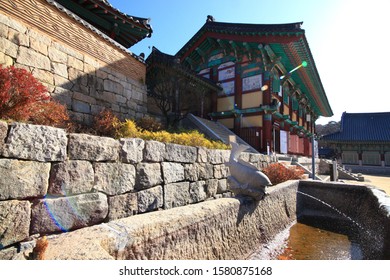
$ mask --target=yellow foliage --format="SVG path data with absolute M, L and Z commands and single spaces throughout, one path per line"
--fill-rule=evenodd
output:
M 130 120 L 126 120 L 123 122 L 119 122 L 121 123 L 117 124 L 116 131 L 116 137 L 119 138 L 138 138 L 140 134 L 140 132 L 136 125 L 134 121 Z
M 170 133 L 166 131 L 158 131 L 154 132 L 146 130 L 142 130 L 138 128 L 135 122 L 131 120 L 126 120 L 116 125 L 116 138 L 140 138 L 146 140 L 153 140 L 166 143 L 172 143 L 189 146 L 202 146 L 211 149 L 230 149 L 230 147 L 221 142 L 213 141 L 206 138 L 203 134 L 196 130 L 187 132 L 177 133 Z

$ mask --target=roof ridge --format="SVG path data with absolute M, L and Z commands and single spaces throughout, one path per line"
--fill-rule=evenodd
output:
M 130 15 L 127 14 L 114 7 L 108 0 L 96 0 L 94 1 L 98 1 L 104 5 L 111 8 L 113 10 L 123 16 L 130 20 L 132 20 L 136 22 L 141 23 L 145 28 L 149 29 L 152 34 L 152 28 L 150 24 L 149 25 L 150 19 L 148 18 L 138 17 Z

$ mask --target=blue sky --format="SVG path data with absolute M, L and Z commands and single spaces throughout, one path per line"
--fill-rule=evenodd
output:
M 150 18 L 153 29 L 152 37 L 145 39 L 129 49 L 136 54 L 144 53 L 148 56 L 153 45 L 165 53 L 174 55 L 205 23 L 207 15 L 213 15 L 216 21 L 225 22 L 250 23 L 268 24 L 273 23 L 286 23 L 303 21 L 302 28 L 306 31 L 306 36 L 326 93 L 334 114 L 333 118 L 320 118 L 317 123 L 324 124 L 332 120 L 338 121 L 344 111 L 351 112 L 379 112 L 390 111 L 390 84 L 386 75 L 390 66 L 390 1 L 386 0 L 293 0 L 266 1 L 262 0 L 199 0 L 195 1 L 181 0 L 151 0 L 147 1 L 109 0 L 112 5 L 127 14 L 140 17 Z

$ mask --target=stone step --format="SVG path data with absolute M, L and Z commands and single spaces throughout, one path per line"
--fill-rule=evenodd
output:
M 246 145 L 250 147 L 246 152 L 255 153 L 260 153 L 252 147 L 237 135 L 230 130 L 222 124 L 216 121 L 213 121 L 198 117 L 197 117 L 192 114 L 188 114 L 187 118 L 192 124 L 196 126 L 199 130 L 210 138 L 214 140 L 221 141 L 226 144 L 229 144 L 229 137 L 234 136 L 238 144 Z

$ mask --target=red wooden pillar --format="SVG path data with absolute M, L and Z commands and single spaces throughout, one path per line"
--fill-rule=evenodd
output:
M 234 105 L 236 109 L 242 109 L 242 82 L 241 75 L 239 71 L 239 67 L 236 64 L 235 74 L 236 72 L 234 81 L 235 85 L 235 95 L 234 99 L 235 105 Z M 239 114 L 235 114 L 234 123 L 234 130 L 236 134 L 240 136 L 241 132 L 241 120 L 242 116 Z
M 218 93 L 212 95 L 212 108 L 212 112 L 216 112 L 218 111 L 217 107 L 218 101 Z M 213 82 L 218 83 L 218 75 L 216 73 L 216 69 L 214 68 L 210 68 L 210 80 L 215 81 Z
M 272 114 L 265 114 L 263 117 L 263 142 L 265 146 L 265 151 L 270 152 L 272 152 L 273 148 L 273 137 L 272 132 L 273 128 L 272 121 Z
M 273 127 L 272 120 L 272 114 L 265 112 L 263 116 L 263 140 L 262 142 L 264 146 L 263 149 L 264 151 L 268 152 L 268 148 L 270 153 L 271 152 L 271 148 L 273 144 L 272 131 Z M 270 105 L 271 103 L 271 88 L 270 73 L 266 71 L 263 75 L 263 86 L 268 86 L 267 90 L 263 91 L 263 105 Z

